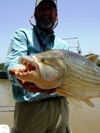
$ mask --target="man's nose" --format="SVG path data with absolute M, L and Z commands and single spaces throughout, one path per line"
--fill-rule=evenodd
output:
M 51 7 L 45 6 L 46 7 L 42 7 L 42 11 L 47 12 L 47 13 L 51 11 L 53 9 Z

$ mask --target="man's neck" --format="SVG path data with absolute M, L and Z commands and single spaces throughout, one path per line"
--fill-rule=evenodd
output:
M 36 26 L 38 29 L 46 33 L 46 35 L 49 35 L 53 33 L 53 29 L 48 30 L 44 30 L 37 26 Z

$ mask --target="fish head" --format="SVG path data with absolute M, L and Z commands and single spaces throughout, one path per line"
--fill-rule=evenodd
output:
M 29 82 L 34 82 L 38 87 L 45 88 L 53 88 L 57 87 L 62 83 L 65 76 L 66 65 L 65 65 L 64 61 L 61 57 L 61 56 L 51 51 L 50 52 L 46 52 L 40 53 L 30 56 L 24 56 L 19 59 L 19 60 L 22 64 L 27 65 L 27 64 L 35 68 L 33 71 L 30 72 L 34 75 L 30 75 L 31 77 L 27 80 L 31 79 L 33 80 Z

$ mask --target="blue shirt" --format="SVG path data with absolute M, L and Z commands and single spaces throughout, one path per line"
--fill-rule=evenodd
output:
M 58 96 L 58 95 L 54 93 L 50 95 L 45 94 L 37 93 L 36 94 L 28 92 L 27 90 L 23 89 L 21 84 L 20 83 L 18 79 L 10 75 L 9 72 L 10 69 L 21 65 L 18 61 L 19 57 L 25 55 L 29 55 L 42 52 L 47 50 L 56 49 L 64 49 L 68 50 L 69 48 L 69 46 L 65 41 L 54 35 L 54 32 L 51 34 L 47 36 L 46 36 L 45 32 L 41 31 L 35 26 L 31 29 L 19 29 L 16 31 L 15 32 L 11 40 L 10 48 L 9 49 L 7 59 L 5 65 L 6 71 L 9 79 L 12 83 L 12 90 L 14 99 L 18 102 L 29 101 L 31 101 L 45 98 L 50 97 Z

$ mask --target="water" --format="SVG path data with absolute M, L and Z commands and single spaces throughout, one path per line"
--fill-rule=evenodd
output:
M 4 79 L 0 79 L 0 124 L 6 124 L 10 126 L 11 128 L 13 125 L 13 118 L 14 106 L 15 104 L 13 103 L 15 103 L 12 97 L 11 88 L 11 84 L 8 80 Z
M 84 103 L 79 104 L 82 106 L 76 105 L 77 106 L 71 105 L 70 106 L 70 121 L 73 133 L 100 133 L 100 99 L 98 98 L 96 99 L 94 99 L 92 100 L 95 105 L 95 107 L 90 107 L 88 106 Z
M 10 107 L 14 106 L 14 101 L 12 97 L 11 86 L 11 82 L 10 84 L 9 80 L 5 79 L 0 79 L 0 112 L 3 107 L 7 108 L 5 107 Z
M 72 128 L 73 133 L 100 133 L 100 99 L 98 98 L 92 100 L 95 105 L 95 107 L 92 107 L 94 108 L 88 106 L 84 103 L 80 103 L 74 102 L 76 103 L 71 103 L 69 104 L 70 112 L 69 119 L 70 117 L 70 124 Z M 0 79 L 0 124 L 6 124 L 10 126 L 11 128 L 13 125 L 13 119 L 14 105 L 14 101 L 12 97 L 11 88 L 11 83 L 9 81 L 4 79 Z

